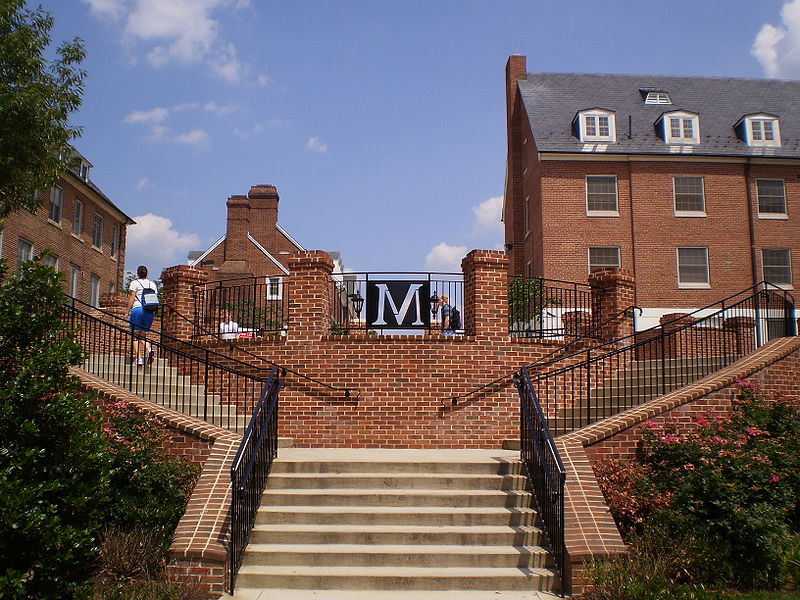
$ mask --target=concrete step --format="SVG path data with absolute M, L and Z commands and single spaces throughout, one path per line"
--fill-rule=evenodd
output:
M 314 590 L 275 588 L 242 588 L 237 586 L 234 595 L 224 594 L 221 599 L 232 600 L 562 600 L 561 596 L 546 591 L 524 590 L 493 590 L 489 592 L 482 590 L 381 590 L 379 596 L 372 590 Z
M 549 554 L 542 546 L 487 546 L 417 545 L 411 547 L 405 545 L 323 544 L 250 544 L 244 565 L 289 566 L 293 565 L 320 566 L 352 566 L 449 567 L 547 568 L 553 566 Z
M 398 590 L 550 590 L 554 589 L 556 577 L 551 570 L 536 568 L 475 568 L 441 567 L 424 568 L 412 567 L 317 567 L 248 565 L 240 568 L 236 584 L 245 587 L 261 587 L 318 590 Z
M 448 506 L 452 507 L 469 506 L 477 507 L 484 506 L 495 506 L 519 508 L 529 508 L 532 504 L 532 498 L 530 493 L 520 490 L 501 491 L 497 490 L 390 490 L 356 489 L 301 490 L 269 489 L 262 498 L 262 505 L 271 506 L 282 505 L 331 506 L 412 506 L 425 507 Z
M 327 461 L 323 460 L 305 461 L 290 461 L 278 460 L 273 464 L 272 474 L 285 473 L 369 473 L 391 474 L 400 473 L 446 473 L 518 475 L 522 473 L 521 463 L 515 458 L 514 460 L 498 461 L 447 462 L 443 461 L 410 462 L 377 460 L 373 462 L 357 461 Z
M 362 473 L 272 473 L 268 480 L 268 489 L 329 489 L 336 488 L 412 490 L 416 489 L 433 490 L 440 489 L 453 490 L 457 489 L 466 490 L 527 490 L 527 479 L 517 475 L 491 475 L 448 473 L 396 473 L 392 474 Z
M 478 507 L 438 507 L 396 506 L 381 507 L 357 506 L 328 506 L 322 513 L 318 506 L 261 506 L 256 516 L 256 524 L 281 523 L 307 524 L 374 525 L 387 522 L 397 525 L 426 525 L 467 526 L 476 525 L 509 526 L 538 525 L 538 514 L 534 509 L 496 507 L 492 506 Z

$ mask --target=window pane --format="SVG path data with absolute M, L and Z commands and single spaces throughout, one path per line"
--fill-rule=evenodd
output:
M 102 247 L 103 233 L 103 218 L 101 215 L 95 214 L 94 219 L 93 246 L 100 248 Z
M 679 283 L 696 284 L 705 284 L 709 283 L 707 254 L 707 248 L 678 248 Z
M 55 269 L 59 268 L 58 267 L 58 256 L 51 253 L 46 256 L 44 260 L 45 264 L 52 267 Z
M 589 271 L 592 272 L 604 268 L 617 268 L 620 266 L 619 247 L 589 247 Z
M 759 207 L 759 213 L 786 214 L 786 207 L 784 185 L 784 180 L 775 180 L 759 179 L 757 182 L 757 188 Z
M 589 211 L 617 211 L 617 181 L 615 176 L 587 176 L 587 207 Z
M 63 201 L 63 190 L 58 187 L 53 187 L 51 190 L 49 206 L 49 211 L 48 218 L 57 223 L 61 223 L 61 217 Z
M 688 118 L 682 119 L 683 127 L 683 136 L 681 137 L 688 138 L 693 138 L 694 136 L 693 128 L 693 124 L 692 120 Z
M 703 178 L 698 176 L 674 176 L 675 211 L 703 212 L 705 210 L 704 199 Z
M 20 238 L 18 245 L 18 272 L 21 272 L 22 264 L 32 259 L 33 255 L 33 245 L 30 241 Z
M 788 285 L 792 285 L 791 257 L 789 249 L 776 248 L 762 249 L 763 273 L 764 279 L 772 283 Z
M 599 135 L 607 137 L 610 135 L 609 120 L 608 116 L 598 116 L 598 121 Z
M 670 123 L 670 136 L 673 138 L 678 138 L 682 137 L 682 132 L 680 123 L 680 119 L 673 117 L 669 119 Z
M 80 235 L 82 231 L 83 227 L 83 222 L 84 204 L 79 200 L 75 200 L 75 208 L 73 222 L 73 233 L 76 235 Z
M 70 265 L 70 295 L 75 298 L 77 298 L 78 294 L 79 277 L 80 269 L 77 265 Z
M 90 295 L 89 302 L 92 307 L 97 307 L 99 303 L 100 287 L 100 279 L 95 275 L 91 275 L 90 280 Z
M 774 126 L 773 121 L 766 121 L 766 120 L 762 122 L 764 133 L 764 140 L 771 141 L 775 140 L 774 130 Z
M 585 134 L 588 136 L 597 136 L 596 117 L 592 116 L 585 116 Z

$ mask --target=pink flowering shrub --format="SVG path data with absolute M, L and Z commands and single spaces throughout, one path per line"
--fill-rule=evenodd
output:
M 800 533 L 800 406 L 796 398 L 768 397 L 749 381 L 739 381 L 739 394 L 731 415 L 725 418 L 700 417 L 692 428 L 680 428 L 676 423 L 658 424 L 646 421 L 641 428 L 643 440 L 637 462 L 626 468 L 636 476 L 631 480 L 606 475 L 601 464 L 596 470 L 612 511 L 624 534 L 640 533 L 653 526 L 681 529 L 702 540 L 713 549 L 713 554 L 704 564 L 705 574 L 694 579 L 708 582 L 721 582 L 742 587 L 778 586 L 786 576 L 788 544 L 793 535 Z

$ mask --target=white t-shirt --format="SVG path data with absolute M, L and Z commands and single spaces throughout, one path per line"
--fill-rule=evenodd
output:
M 135 299 L 132 308 L 141 307 L 141 291 L 148 288 L 155 290 L 157 290 L 156 284 L 148 279 L 133 279 L 129 286 L 129 290 L 135 292 Z
M 235 339 L 239 330 L 238 323 L 232 320 L 220 323 L 220 331 L 222 339 Z

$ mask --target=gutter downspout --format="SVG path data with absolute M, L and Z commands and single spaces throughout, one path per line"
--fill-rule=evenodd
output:
M 754 210 L 752 193 L 750 181 L 751 181 L 751 170 L 752 162 L 748 157 L 745 168 L 745 180 L 748 215 L 749 235 L 750 239 L 751 257 L 751 268 L 752 286 L 756 285 L 759 281 L 757 263 L 756 232 Z

